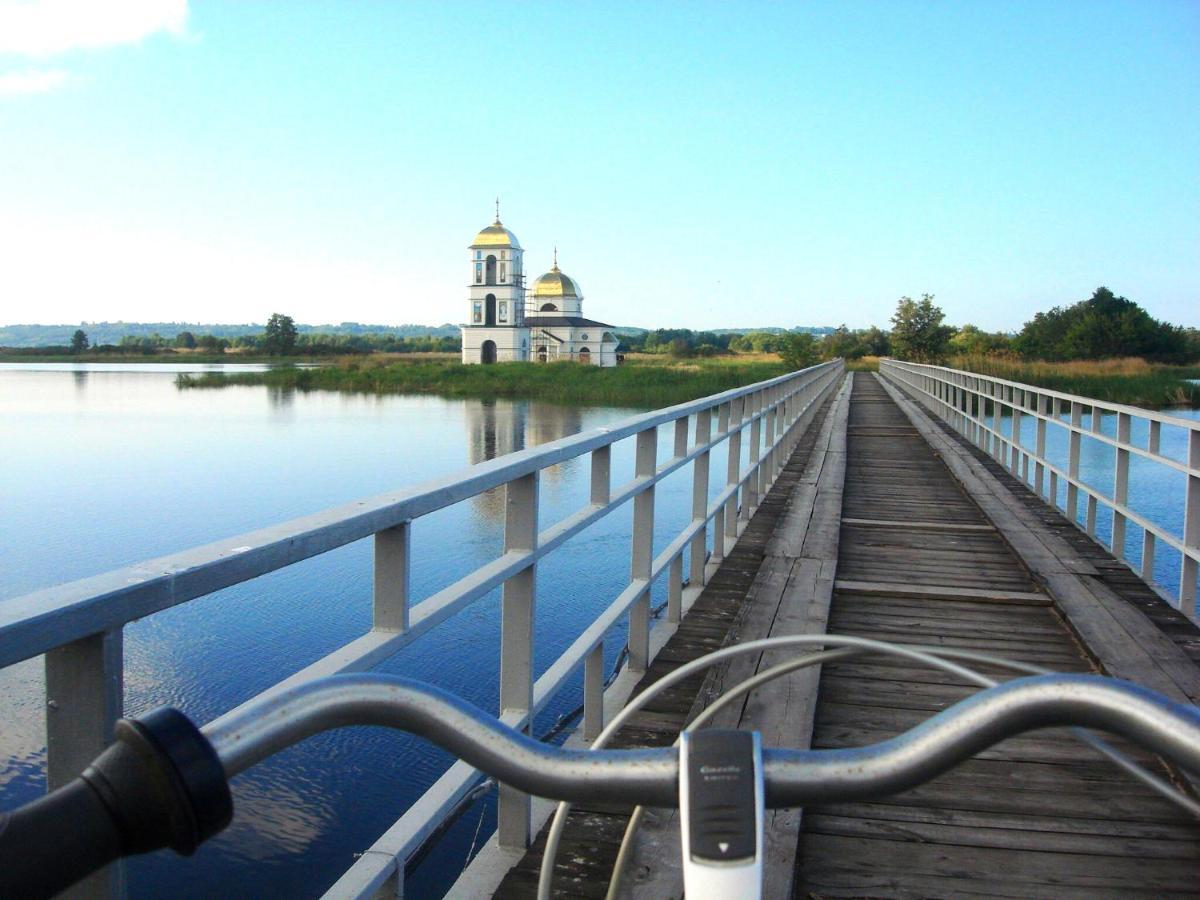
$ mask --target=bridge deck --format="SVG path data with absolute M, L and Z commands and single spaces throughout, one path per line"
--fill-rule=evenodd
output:
M 1195 701 L 1200 632 L 1155 596 L 1122 565 L 992 464 L 990 488 L 1030 514 L 1016 517 L 965 480 L 963 460 L 944 462 L 953 454 L 986 468 L 989 460 L 955 437 L 931 438 L 932 425 L 898 406 L 874 377 L 853 376 L 853 392 L 836 400 L 820 433 L 813 427 L 740 542 L 644 679 L 645 684 L 720 643 L 772 634 L 824 630 L 844 634 L 979 650 L 1055 670 L 1143 674 L 1149 685 Z M 1063 730 L 1047 730 L 1006 742 L 925 786 L 882 801 L 832 805 L 777 813 L 769 825 L 767 896 L 1115 896 L 1195 893 L 1200 882 L 1200 829 L 1174 806 L 1123 774 Z M 973 692 L 953 677 L 880 657 L 833 664 L 789 677 L 772 696 L 749 701 L 719 724 L 760 728 L 768 745 L 784 742 L 823 748 L 868 744 L 894 735 Z M 602 897 L 624 826 L 621 809 L 578 810 L 568 830 L 556 875 L 556 895 Z M 622 735 L 619 745 L 669 743 L 683 723 L 703 709 L 714 687 L 779 661 L 775 656 L 716 672 L 666 696 Z M 627 889 L 636 896 L 679 896 L 677 830 L 671 813 L 648 814 Z M 499 887 L 498 897 L 532 897 L 545 834 Z M 1101 591 L 1113 619 L 1097 625 L 1087 607 L 1067 602 L 1081 590 Z M 1015 527 L 1031 533 L 1061 556 L 1038 567 Z M 1161 764 L 1123 746 L 1164 775 Z
M 938 896 L 972 894 L 999 896 L 1083 896 L 1194 893 L 1200 883 L 1200 831 L 1171 805 L 1060 730 L 1047 730 L 1007 742 L 922 787 L 879 802 L 831 805 L 806 811 L 796 867 L 796 895 Z M 876 379 L 857 378 L 849 418 L 844 514 L 829 631 L 887 640 L 974 649 L 1061 671 L 1095 671 L 1091 657 L 1006 543 Z M 971 693 L 974 688 L 938 673 L 875 658 L 825 666 L 820 682 L 813 745 L 821 748 L 853 746 L 888 738 Z M 949 599 L 959 587 L 998 592 L 992 597 Z M 1025 592 L 1027 599 L 1003 598 L 1003 592 Z

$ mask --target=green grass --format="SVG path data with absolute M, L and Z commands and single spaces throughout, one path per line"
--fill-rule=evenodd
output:
M 948 363 L 952 367 L 1105 401 L 1149 408 L 1172 406 L 1200 408 L 1200 385 L 1189 383 L 1188 379 L 1200 378 L 1200 367 L 1156 365 L 1134 358 L 1056 363 L 1042 362 L 1025 362 L 977 356 L 962 356 L 951 359 Z
M 352 361 L 315 369 L 275 369 L 265 372 L 181 374 L 175 383 L 182 388 L 215 388 L 233 385 L 265 385 L 302 390 L 329 390 L 368 393 L 427 393 L 450 397 L 510 397 L 584 405 L 632 406 L 651 408 L 675 404 L 770 378 L 788 371 L 780 361 L 760 358 L 741 360 L 734 358 L 666 361 L 637 359 L 613 369 L 570 363 L 508 363 L 486 366 L 437 361 Z

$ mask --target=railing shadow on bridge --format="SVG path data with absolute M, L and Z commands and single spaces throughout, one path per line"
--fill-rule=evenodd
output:
M 889 359 L 880 361 L 880 375 L 899 386 L 1032 489 L 1041 498 L 1094 538 L 1104 539 L 1114 556 L 1130 565 L 1156 592 L 1193 619 L 1197 618 L 1197 577 L 1200 566 L 1200 423 L 1155 411 L 1055 391 L 961 370 Z M 1179 521 L 1157 521 L 1134 509 L 1130 488 L 1132 458 L 1183 480 L 1175 496 Z M 1081 455 L 1085 442 L 1106 448 L 1112 453 L 1111 476 L 1103 487 L 1089 483 L 1081 472 Z M 1163 427 L 1174 430 L 1182 445 L 1179 459 L 1164 452 Z M 1065 444 L 1065 452 L 1047 453 L 1049 428 L 1062 432 L 1049 444 Z M 1107 534 L 1098 534 L 1098 508 L 1110 510 Z M 1159 543 L 1173 556 L 1168 565 L 1157 564 Z M 1129 523 L 1143 532 L 1139 554 L 1135 532 L 1129 532 Z M 1105 417 L 1115 423 L 1112 434 L 1105 433 Z M 1023 427 L 1027 419 L 1034 421 L 1032 430 Z M 1145 442 L 1136 443 L 1135 431 Z M 1175 518 L 1168 512 L 1160 518 Z
M 643 673 L 666 637 L 652 634 L 651 588 L 666 575 L 668 615 L 654 629 L 672 630 L 738 536 L 845 370 L 836 360 L 756 384 L 632 417 L 616 424 L 497 458 L 451 476 L 112 572 L 35 592 L 0 604 L 0 668 L 45 654 L 47 785 L 51 791 L 77 775 L 111 739 L 114 724 L 123 712 L 123 626 L 133 621 L 366 538 L 374 539 L 372 629 L 258 695 L 282 691 L 310 679 L 373 668 L 497 588 L 501 590 L 500 720 L 513 728 L 529 729 L 534 717 L 582 666 L 584 687 L 583 736 L 594 739 L 604 726 L 604 641 L 627 616 L 628 670 Z M 634 504 L 629 583 L 540 676 L 534 672 L 532 627 L 539 561 L 630 500 Z M 501 487 L 504 494 L 503 552 L 450 585 L 418 601 L 410 595 L 411 527 L 418 518 Z M 450 768 L 333 887 L 336 895 L 371 896 L 388 882 L 402 886 L 405 864 L 483 777 L 461 761 Z M 539 474 L 549 467 L 583 456 L 590 456 L 590 502 L 549 527 L 538 528 Z M 654 553 L 655 485 L 690 464 L 692 473 L 691 517 L 658 554 Z M 501 847 L 524 847 L 532 837 L 530 797 L 500 786 L 497 835 Z M 635 476 L 625 484 L 612 485 L 611 447 L 626 438 L 635 440 Z M 728 447 L 724 487 L 711 496 L 709 456 L 724 441 Z M 659 463 L 657 448 L 660 427 L 673 436 L 673 454 Z

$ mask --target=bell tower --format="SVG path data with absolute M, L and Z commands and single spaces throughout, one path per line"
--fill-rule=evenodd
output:
M 463 363 L 521 360 L 528 359 L 528 335 L 525 326 L 525 296 L 523 262 L 523 250 L 516 236 L 501 223 L 497 197 L 495 222 L 478 232 L 469 248 L 469 282 L 468 315 L 463 331 Z

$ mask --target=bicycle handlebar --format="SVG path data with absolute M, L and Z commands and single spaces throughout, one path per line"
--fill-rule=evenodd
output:
M 379 725 L 402 729 L 427 738 L 482 771 L 525 792 L 556 800 L 621 802 L 673 808 L 678 802 L 677 748 L 582 751 L 545 745 L 506 726 L 476 707 L 440 689 L 408 679 L 378 675 L 342 675 L 311 682 L 273 696 L 263 696 L 200 730 L 176 710 L 160 709 L 139 720 L 118 722 L 117 740 L 78 780 L 0 820 L 0 895 L 50 895 L 111 861 L 114 846 L 124 856 L 169 846 L 186 855 L 229 822 L 232 812 L 227 780 L 265 758 L 315 733 L 350 725 Z M 1000 741 L 1025 731 L 1052 726 L 1079 726 L 1120 733 L 1185 768 L 1200 772 L 1200 711 L 1127 682 L 1087 675 L 1043 675 L 1016 679 L 974 695 L 892 739 L 866 747 L 831 750 L 764 750 L 765 804 L 774 808 L 884 796 L 920 784 Z

